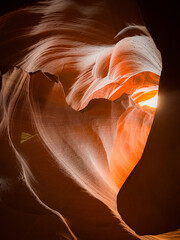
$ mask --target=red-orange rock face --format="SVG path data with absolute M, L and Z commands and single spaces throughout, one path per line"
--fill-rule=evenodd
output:
M 9 224 L 12 231 L 0 230 L 3 239 L 21 239 L 74 239 L 125 240 L 144 238 L 139 236 L 123 222 L 117 210 L 116 198 L 119 190 L 140 159 L 148 137 L 154 117 L 157 101 L 159 81 L 161 70 L 161 56 L 146 28 L 140 25 L 138 13 L 135 25 L 126 26 L 123 14 L 118 34 L 110 21 L 112 16 L 105 3 L 98 4 L 92 3 L 84 4 L 77 1 L 58 1 L 52 0 L 10 13 L 0 18 L 2 39 L 0 45 L 2 70 L 8 66 L 13 66 L 2 75 L 2 85 L 0 95 L 0 147 L 2 168 L 1 179 L 1 205 L 5 225 Z M 129 19 L 134 19 L 134 15 L 130 13 Z M 126 3 L 122 7 L 127 8 Z

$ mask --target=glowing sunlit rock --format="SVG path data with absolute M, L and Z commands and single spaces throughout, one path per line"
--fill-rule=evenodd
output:
M 139 105 L 142 106 L 148 106 L 154 108 L 156 108 L 158 103 L 158 94 L 155 95 L 155 96 L 145 101 L 139 102 Z

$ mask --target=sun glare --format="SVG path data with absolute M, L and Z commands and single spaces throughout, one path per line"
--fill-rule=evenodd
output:
M 157 107 L 158 99 L 158 94 L 155 95 L 155 96 L 145 101 L 143 101 L 139 102 L 139 105 L 142 106 L 148 106 L 152 108 L 156 108 Z

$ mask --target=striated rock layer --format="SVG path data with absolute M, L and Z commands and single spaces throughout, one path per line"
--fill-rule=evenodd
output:
M 118 21 L 121 23 L 118 31 L 113 22 L 113 10 L 106 1 L 101 2 L 60 1 L 52 0 L 38 3 L 34 6 L 21 9 L 5 15 L 0 18 L 0 32 L 1 36 L 0 49 L 1 54 L 0 63 L 1 67 L 0 122 L 1 182 L 0 208 L 4 220 L 0 233 L 3 239 L 82 239 L 86 240 L 99 239 L 109 240 L 152 239 L 159 239 L 155 236 L 139 236 L 125 224 L 118 213 L 116 199 L 120 189 L 139 160 L 143 152 L 153 120 L 157 101 L 159 78 L 161 71 L 161 56 L 146 28 L 142 25 L 136 5 L 130 1 L 133 10 L 126 15 L 123 11 L 129 7 L 128 2 L 123 4 Z M 133 21 L 134 25 L 125 24 Z

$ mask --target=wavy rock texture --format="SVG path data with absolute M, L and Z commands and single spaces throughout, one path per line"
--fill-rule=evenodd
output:
M 154 118 L 155 108 L 146 105 L 148 100 L 157 97 L 159 78 L 161 71 L 161 56 L 146 28 L 140 25 L 126 25 L 125 21 L 135 19 L 131 13 L 126 20 L 123 14 L 126 4 L 122 5 L 119 34 L 115 29 L 112 21 L 113 15 L 106 2 L 98 2 L 62 1 L 50 0 L 5 15 L 0 18 L 1 26 L 0 30 L 2 39 L 0 44 L 1 54 L 0 64 L 2 71 L 2 85 L 0 95 L 0 132 L 1 166 L 1 210 L 4 217 L 3 227 L 0 233 L 3 239 L 108 239 L 128 239 L 160 239 L 155 236 L 139 236 L 123 222 L 117 210 L 116 198 L 119 190 L 141 157 Z M 14 66 L 8 70 L 8 66 Z

